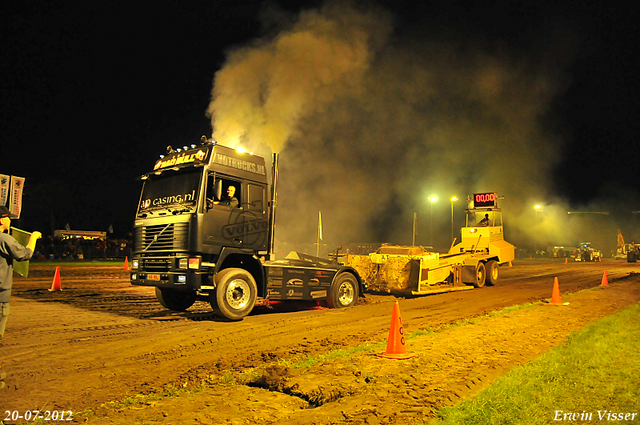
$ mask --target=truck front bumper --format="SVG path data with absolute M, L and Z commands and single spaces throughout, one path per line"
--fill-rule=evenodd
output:
M 192 290 L 196 291 L 200 289 L 203 284 L 207 285 L 207 274 L 204 272 L 196 272 L 188 270 L 172 272 L 152 273 L 142 270 L 135 270 L 130 273 L 131 285 L 144 286 L 163 287 L 181 290 Z

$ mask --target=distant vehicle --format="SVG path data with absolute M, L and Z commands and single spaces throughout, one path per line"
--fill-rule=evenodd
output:
M 627 260 L 627 262 L 636 262 L 640 254 L 639 249 L 640 251 L 640 245 L 636 245 L 635 243 L 626 243 L 621 246 L 619 246 L 613 258 L 619 260 Z
M 547 248 L 547 250 L 552 258 L 566 258 L 574 256 L 575 252 L 579 251 L 579 247 L 569 246 L 561 246 L 555 245 L 557 246 L 551 246 Z
M 580 244 L 580 248 L 575 258 L 575 261 L 592 262 L 601 261 L 602 257 L 602 252 L 592 247 L 590 242 L 583 242 Z
M 617 232 L 617 248 L 615 253 L 613 257 L 615 259 L 627 259 L 628 248 L 629 244 L 626 244 L 623 236 L 620 229 L 618 229 Z
M 627 258 L 627 262 L 632 263 L 638 262 L 637 261 L 640 256 L 640 245 L 636 245 L 635 243 L 630 243 L 632 244 L 627 244 L 625 245 Z

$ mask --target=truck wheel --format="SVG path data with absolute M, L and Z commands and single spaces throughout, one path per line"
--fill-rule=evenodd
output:
M 486 276 L 486 281 L 487 285 L 492 286 L 498 283 L 499 277 L 499 263 L 495 260 L 490 260 L 485 264 Z
M 182 291 L 169 288 L 163 288 L 155 287 L 156 296 L 161 305 L 168 309 L 175 311 L 185 311 L 195 303 L 196 299 L 196 292 Z
M 216 286 L 216 290 L 215 297 L 212 297 L 210 304 L 217 315 L 233 321 L 240 320 L 249 314 L 254 307 L 257 296 L 257 285 L 252 275 L 245 270 L 236 268 L 229 268 L 218 273 L 215 278 Z
M 327 303 L 330 308 L 343 308 L 355 305 L 358 299 L 358 282 L 354 275 L 348 272 L 344 272 L 337 276 L 337 277 L 332 284 L 330 290 L 329 298 L 327 299 Z
M 486 277 L 486 269 L 484 263 L 478 262 L 476 269 L 475 281 L 473 282 L 474 286 L 474 287 L 479 288 L 483 287 L 485 285 Z

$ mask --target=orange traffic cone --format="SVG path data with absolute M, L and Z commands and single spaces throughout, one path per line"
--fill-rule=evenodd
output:
M 61 291 L 61 282 L 60 277 L 59 266 L 57 266 L 51 288 L 48 290 L 51 292 L 57 291 Z
M 605 270 L 602 279 L 601 285 L 599 286 L 607 287 L 609 286 L 608 282 L 606 268 Z
M 565 258 L 565 264 L 569 263 L 568 262 L 568 258 L 566 256 Z
M 129 270 L 128 257 L 127 255 L 125 258 L 124 266 L 124 270 Z
M 512 263 L 510 260 L 508 264 L 510 268 L 511 266 L 512 268 Z
M 396 300 L 394 304 L 388 341 L 386 353 L 377 355 L 381 357 L 393 359 L 406 359 L 414 357 L 416 355 L 407 353 L 404 331 L 400 314 L 398 301 Z
M 563 305 L 561 299 L 559 288 L 559 284 L 558 279 L 556 276 L 554 279 L 554 284 L 553 288 L 551 301 L 550 304 L 555 305 Z

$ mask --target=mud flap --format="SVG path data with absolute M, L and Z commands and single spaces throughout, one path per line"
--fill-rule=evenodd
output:
M 476 270 L 477 264 L 472 264 L 474 265 L 470 265 L 458 266 L 462 268 L 461 275 L 461 282 L 465 284 L 474 284 L 476 280 L 477 276 L 476 275 Z

